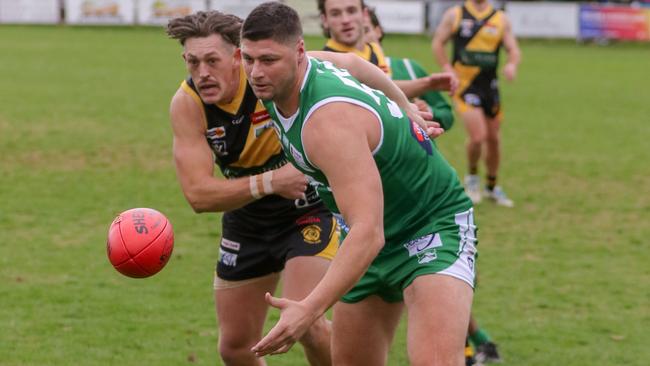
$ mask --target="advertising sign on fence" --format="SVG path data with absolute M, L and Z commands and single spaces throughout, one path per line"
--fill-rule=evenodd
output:
M 650 40 L 650 13 L 649 9 L 610 6 L 588 5 L 580 5 L 579 25 L 580 29 L 579 36 L 583 39 L 601 38 L 608 39 L 631 40 Z
M 514 34 L 519 37 L 560 38 L 570 38 L 575 39 L 578 34 L 578 11 L 579 7 L 576 3 L 536 2 L 527 3 L 521 2 L 509 2 L 506 8 L 507 15 L 511 23 Z
M 202 11 L 206 10 L 206 0 L 138 0 L 137 24 L 156 25 L 166 25 L 170 19 L 191 14 L 197 11 Z
M 135 14 L 134 0 L 65 0 L 65 19 L 68 24 L 100 24 L 123 25 L 129 25 L 134 24 Z
M 366 3 L 370 6 L 375 8 L 376 15 L 380 20 L 383 30 L 389 33 L 408 33 L 417 34 L 425 32 L 425 6 L 424 2 L 416 1 L 387 1 L 367 0 Z
M 60 12 L 58 0 L 0 0 L 0 23 L 39 23 L 43 24 L 50 23 L 58 23 L 60 20 Z

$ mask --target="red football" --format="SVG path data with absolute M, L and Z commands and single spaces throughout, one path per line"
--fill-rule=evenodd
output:
M 161 270 L 167 263 L 172 253 L 174 238 L 171 223 L 162 213 L 150 208 L 135 208 L 123 212 L 117 216 L 111 225 L 108 233 L 107 248 L 108 258 L 117 271 L 129 277 L 140 278 L 152 276 Z

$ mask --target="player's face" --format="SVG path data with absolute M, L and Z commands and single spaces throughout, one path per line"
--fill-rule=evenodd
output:
M 304 44 L 301 39 L 296 43 L 286 44 L 277 42 L 271 39 L 256 41 L 242 39 L 241 46 L 241 57 L 247 78 L 256 96 L 260 99 L 277 101 L 288 97 L 294 90 L 297 85 L 299 61 L 304 57 Z
M 222 103 L 230 102 L 236 93 L 239 86 L 239 79 L 240 61 L 236 56 L 236 47 L 225 42 L 220 35 L 214 34 L 207 37 L 186 39 L 183 56 L 189 72 L 202 100 L 207 104 Z
M 367 18 L 366 11 L 362 9 L 361 0 L 327 0 L 325 3 L 325 13 L 321 19 L 325 28 L 329 29 L 331 38 L 340 43 L 350 47 L 354 47 L 359 45 L 359 43 L 363 43 L 364 29 L 364 20 Z

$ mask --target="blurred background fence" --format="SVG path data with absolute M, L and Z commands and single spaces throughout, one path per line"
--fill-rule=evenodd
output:
M 137 25 L 160 26 L 166 24 L 169 19 L 201 10 L 215 9 L 245 17 L 249 11 L 264 0 L 0 0 L 0 23 L 19 24 L 113 25 Z M 650 41 L 650 0 L 628 2 L 600 2 L 584 3 L 564 1 L 553 2 L 543 1 L 496 1 L 497 6 L 505 9 L 512 23 L 514 32 L 519 37 L 532 38 L 603 39 Z M 461 1 L 391 0 L 366 0 L 367 5 L 374 7 L 387 33 L 424 34 L 433 32 L 444 11 Z M 300 11 L 306 34 L 320 34 L 319 17 L 315 0 L 281 0 Z

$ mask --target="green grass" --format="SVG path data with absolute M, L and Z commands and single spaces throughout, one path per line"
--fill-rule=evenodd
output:
M 211 285 L 220 225 L 217 214 L 195 215 L 186 203 L 176 181 L 171 155 L 171 135 L 167 113 L 169 100 L 185 73 L 180 57 L 180 47 L 157 28 L 118 28 L 1 26 L 0 39 L 0 227 L 0 365 L 219 365 Z M 617 44 L 605 47 L 564 42 L 522 41 L 523 61 L 517 82 L 501 84 L 505 110 L 502 182 L 518 206 L 511 210 L 484 204 L 476 208 L 480 227 L 480 285 L 474 302 L 477 319 L 500 345 L 506 365 L 645 365 L 650 356 L 645 340 L 650 322 L 650 269 L 646 241 L 650 234 L 650 149 L 646 146 L 650 131 L 650 105 L 648 98 L 650 47 L 646 44 Z M 105 239 L 109 224 L 117 212 L 139 206 L 154 207 L 169 216 L 177 235 L 174 254 L 166 269 L 152 278 L 141 280 L 126 279 L 111 268 L 105 256 Z M 414 58 L 434 70 L 427 37 L 388 37 L 386 54 Z M 465 170 L 463 126 L 460 122 L 438 141 L 440 147 L 462 176 Z M 406 365 L 404 325 L 400 326 L 388 364 Z M 268 359 L 270 365 L 305 365 L 298 346 L 287 355 Z M 307 45 L 317 49 L 323 40 L 309 37 Z

